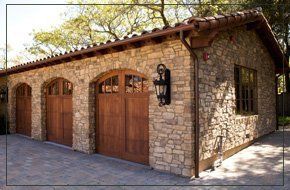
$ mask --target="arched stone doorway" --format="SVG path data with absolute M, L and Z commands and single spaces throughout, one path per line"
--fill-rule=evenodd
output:
M 73 86 L 71 82 L 65 79 L 61 78 L 57 78 L 48 84 L 46 88 L 46 129 L 47 133 L 46 134 L 47 140 L 57 143 L 69 146 L 72 146 L 72 127 L 73 123 L 72 112 L 72 100 Z
M 149 162 L 149 113 L 149 104 L 148 81 L 144 75 L 132 70 L 117 70 L 109 73 L 100 78 L 96 83 L 95 87 L 96 93 L 96 148 L 98 153 L 131 161 L 146 164 Z

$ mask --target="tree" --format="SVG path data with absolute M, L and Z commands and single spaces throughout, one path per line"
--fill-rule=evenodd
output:
M 285 54 L 285 57 L 288 62 L 289 58 L 289 53 L 287 54 L 286 52 L 290 52 L 290 12 L 289 14 L 290 6 L 290 0 L 250 0 L 243 6 L 246 8 L 257 6 L 261 7 L 263 11 L 263 13 L 267 19 L 281 47 Z M 290 92 L 290 72 L 285 73 L 285 78 L 286 90 L 288 92 Z
M 128 33 L 139 32 L 146 28 L 148 20 L 142 10 L 138 10 L 136 6 L 130 5 L 109 6 L 109 5 L 81 5 L 77 6 L 69 6 L 64 14 L 64 22 L 60 27 L 52 29 L 51 31 L 34 31 L 32 32 L 34 43 L 26 48 L 32 54 L 40 54 L 44 56 L 49 56 L 66 51 L 79 48 L 85 46 L 91 45 L 98 42 L 102 42 L 114 38 L 120 38 Z
M 278 36 L 282 34 L 287 34 L 281 40 L 289 49 L 289 40 L 287 43 L 287 37 L 289 37 L 289 20 L 285 21 L 282 9 L 280 4 L 287 0 L 266 0 L 266 2 L 261 0 L 236 0 L 232 1 L 226 0 L 161 0 L 121 0 L 117 2 L 125 5 L 85 5 L 81 3 L 103 3 L 102 1 L 84 0 L 77 0 L 72 2 L 81 4 L 77 6 L 68 6 L 64 14 L 64 20 L 63 24 L 49 31 L 32 31 L 34 42 L 26 47 L 28 52 L 34 55 L 41 56 L 51 56 L 69 50 L 91 45 L 99 42 L 103 42 L 113 38 L 120 38 L 129 33 L 140 32 L 145 29 L 151 29 L 157 27 L 162 27 L 168 25 L 172 25 L 185 19 L 192 16 L 199 16 L 201 17 L 230 12 L 243 9 L 256 7 L 261 5 L 265 15 L 273 29 L 274 33 Z M 115 3 L 116 1 L 110 0 L 106 3 Z M 233 3 L 240 3 L 242 4 L 236 5 Z M 289 6 L 285 10 L 289 10 Z M 281 21 L 285 22 L 281 25 Z M 226 3 L 228 5 L 222 5 Z
M 129 33 L 137 32 L 141 32 L 142 30 L 157 27 L 161 27 L 183 21 L 184 19 L 194 15 L 205 16 L 215 13 L 224 9 L 213 6 L 209 3 L 205 6 L 201 5 L 203 1 L 198 1 L 200 5 L 187 5 L 191 2 L 188 0 L 167 0 L 166 2 L 163 0 L 122 0 L 117 2 L 126 4 L 128 5 L 85 5 L 81 3 L 100 3 L 102 2 L 89 0 L 85 1 L 79 0 L 73 2 L 81 4 L 77 6 L 69 6 L 64 13 L 64 22 L 61 26 L 48 31 L 34 31 L 32 32 L 34 43 L 27 46 L 27 49 L 31 54 L 41 56 L 49 56 L 73 49 L 76 49 L 85 46 L 91 45 L 97 42 L 107 41 L 112 38 L 119 38 Z M 216 0 L 211 2 L 220 3 L 230 2 L 223 0 Z M 116 3 L 116 1 L 111 0 L 107 3 Z
M 0 69 L 5 69 L 6 67 L 6 46 L 5 44 L 1 46 L 0 49 Z M 7 51 L 10 51 L 11 49 L 10 45 L 7 45 Z
M 0 47 L 0 70 L 2 69 L 6 69 L 6 62 L 7 62 L 7 66 L 8 68 L 12 66 L 18 65 L 24 63 L 26 58 L 25 57 L 27 53 L 28 52 L 22 52 L 15 56 L 11 56 L 13 49 L 11 46 L 12 45 L 7 44 L 7 50 L 5 44 Z M 7 61 L 6 59 L 6 50 L 7 52 Z

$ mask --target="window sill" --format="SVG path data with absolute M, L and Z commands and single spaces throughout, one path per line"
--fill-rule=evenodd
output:
M 243 118 L 254 117 L 258 117 L 259 114 L 236 114 L 236 118 L 238 119 L 239 118 Z

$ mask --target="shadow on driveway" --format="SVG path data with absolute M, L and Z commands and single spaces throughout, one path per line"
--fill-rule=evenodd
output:
M 202 172 L 199 179 L 192 179 L 152 170 L 147 166 L 120 161 L 95 154 L 89 155 L 33 140 L 17 135 L 8 135 L 8 146 L 7 179 L 8 185 L 282 185 L 283 183 L 283 147 L 283 131 L 278 131 L 263 138 L 258 142 L 224 161 L 222 166 L 211 172 Z M 1 175 L 0 184 L 0 188 L 5 186 L 5 136 L 0 136 L 0 169 Z M 286 145 L 285 154 L 286 166 L 285 170 L 287 174 L 285 181 L 290 181 L 289 174 L 289 155 L 290 129 L 284 132 Z M 283 187 L 274 187 L 280 189 Z M 64 189 L 63 186 L 58 189 Z M 35 188 L 40 190 L 40 187 Z

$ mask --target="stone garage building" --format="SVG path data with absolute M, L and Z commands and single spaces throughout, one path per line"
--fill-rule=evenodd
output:
M 276 101 L 275 72 L 283 66 L 283 54 L 263 14 L 257 10 L 250 10 L 231 14 L 202 18 L 193 17 L 172 27 L 168 26 L 161 29 L 156 28 L 151 31 L 145 31 L 139 35 L 135 34 L 103 43 L 17 66 L 8 69 L 8 108 L 10 131 L 19 133 L 41 141 L 50 141 L 72 147 L 72 149 L 90 154 L 97 153 L 145 164 L 150 165 L 152 168 L 186 176 L 198 176 L 198 172 L 214 164 L 218 157 L 218 146 L 221 141 L 224 158 L 233 154 L 252 143 L 255 139 L 276 130 Z M 158 64 L 164 64 L 171 72 L 171 104 L 160 107 L 155 92 L 153 81 L 157 76 L 156 68 Z M 5 76 L 5 72 L 1 71 L 1 76 Z

